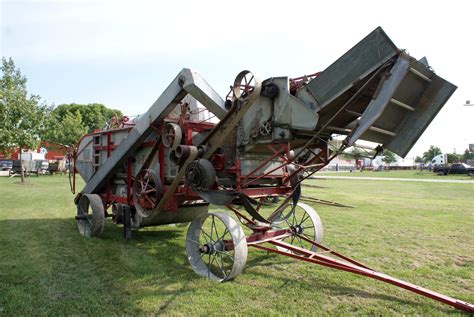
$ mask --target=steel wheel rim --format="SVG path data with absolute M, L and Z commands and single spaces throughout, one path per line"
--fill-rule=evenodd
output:
M 81 235 L 88 237 L 95 236 L 99 236 L 102 234 L 104 227 L 105 213 L 103 204 L 101 199 L 99 195 L 93 194 L 86 194 L 81 197 L 77 206 L 77 215 L 83 219 L 78 219 L 76 220 L 79 231 Z
M 197 274 L 219 282 L 229 280 L 240 274 L 245 265 L 247 254 L 247 246 L 245 236 L 240 226 L 228 215 L 224 213 L 209 213 L 198 217 L 192 222 L 188 230 L 186 242 L 186 250 L 189 261 L 193 269 Z M 227 249 L 229 244 L 233 246 L 232 250 Z
M 322 242 L 323 234 L 323 229 L 321 221 L 317 213 L 313 208 L 306 204 L 299 202 L 293 209 L 291 204 L 288 205 L 294 210 L 290 215 L 281 225 L 286 225 L 293 233 L 293 235 L 283 238 L 282 241 L 291 245 L 315 252 L 318 248 L 313 244 L 299 237 L 300 235 L 307 239 L 320 243 Z M 293 253 L 293 252 L 281 247 L 277 247 L 277 249 Z

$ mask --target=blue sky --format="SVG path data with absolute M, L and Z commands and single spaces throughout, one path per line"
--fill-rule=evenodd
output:
M 380 24 L 399 48 L 406 48 L 411 55 L 418 58 L 426 55 L 430 63 L 439 75 L 459 86 L 458 90 L 426 131 L 409 155 L 420 154 L 431 144 L 439 145 L 445 152 L 462 152 L 470 143 L 474 143 L 474 107 L 462 107 L 466 99 L 474 98 L 473 33 L 472 4 L 468 1 L 325 1 L 246 1 L 98 1 L 76 0 L 52 1 L 0 0 L 0 45 L 1 55 L 11 57 L 27 78 L 30 92 L 38 94 L 50 104 L 99 102 L 132 115 L 145 112 L 181 69 L 187 67 L 197 71 L 224 97 L 238 72 L 246 68 L 258 74 L 263 78 L 286 75 L 294 77 L 322 70 Z

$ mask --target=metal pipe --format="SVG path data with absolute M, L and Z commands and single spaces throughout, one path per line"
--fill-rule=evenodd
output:
M 372 130 L 372 131 L 387 135 L 392 136 L 396 136 L 396 133 L 383 129 L 373 126 L 372 126 L 368 128 L 370 129 L 368 130 Z
M 390 102 L 401 107 L 411 111 L 415 111 L 415 108 L 412 107 L 396 99 L 392 98 L 391 98 Z
M 432 80 L 420 72 L 416 70 L 415 69 L 410 67 L 409 70 L 411 72 L 415 75 L 424 80 L 428 82 L 431 82 Z

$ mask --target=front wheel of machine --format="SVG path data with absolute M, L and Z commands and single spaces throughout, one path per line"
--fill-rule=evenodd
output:
M 242 229 L 238 223 L 226 213 L 218 212 L 214 212 L 201 215 L 193 220 L 188 230 L 186 240 L 186 251 L 188 259 L 193 269 L 197 274 L 219 282 L 232 279 L 242 272 L 245 266 L 247 257 L 247 244 L 245 235 Z
M 94 236 L 99 237 L 102 233 L 104 228 L 105 218 L 105 212 L 103 204 L 101 199 L 99 195 L 93 194 L 84 194 L 80 199 L 77 208 L 77 214 L 76 218 L 78 228 L 81 235 L 88 237 Z
M 321 243 L 323 239 L 323 234 L 324 232 L 322 223 L 318 214 L 312 207 L 302 202 L 298 202 L 294 209 L 292 207 L 292 212 L 289 217 L 285 220 L 285 224 L 289 227 L 294 234 L 291 236 L 284 238 L 282 241 L 290 244 L 294 246 L 315 252 L 317 251 L 317 247 L 313 244 L 300 238 L 300 236 L 317 243 Z M 285 248 L 281 247 L 277 247 L 278 250 L 293 253 Z M 291 209 L 291 204 L 288 205 Z

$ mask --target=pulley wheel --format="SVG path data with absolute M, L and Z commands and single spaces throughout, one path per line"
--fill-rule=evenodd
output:
M 190 163 L 186 169 L 185 173 L 187 182 L 194 188 L 202 191 L 210 189 L 214 185 L 216 181 L 216 172 L 213 165 L 209 160 L 203 159 L 199 159 Z
M 105 218 L 105 213 L 104 206 L 101 199 L 99 195 L 95 194 L 85 194 L 81 196 L 81 197 L 77 206 L 77 211 L 76 220 L 77 224 L 80 234 L 87 237 L 95 236 L 99 236 L 103 233 Z
M 182 131 L 179 125 L 174 123 L 167 123 L 165 126 L 163 133 L 162 142 L 164 146 L 172 149 L 172 150 L 176 149 L 177 146 L 180 145 L 182 138 Z
M 319 243 L 321 243 L 323 238 L 323 227 L 319 216 L 313 208 L 304 203 L 298 202 L 292 213 L 279 227 L 287 226 L 294 234 L 281 240 L 284 242 L 313 252 L 317 251 L 317 247 L 305 240 L 300 238 L 298 234 L 312 241 Z M 281 247 L 276 248 L 281 251 L 293 252 Z M 288 204 L 288 208 L 292 208 L 292 203 Z
M 137 213 L 142 217 L 146 217 L 150 216 L 154 209 L 161 199 L 163 195 L 163 187 L 160 179 L 157 173 L 152 170 L 148 169 L 142 169 L 137 175 L 133 184 L 133 189 L 132 196 L 135 208 Z
M 249 100 L 251 94 L 255 93 L 260 95 L 261 88 L 261 84 L 259 80 L 248 70 L 244 70 L 238 74 L 234 82 L 233 88 L 233 94 L 235 98 L 241 101 L 245 101 Z
M 201 215 L 194 219 L 188 230 L 186 240 L 186 251 L 188 259 L 193 269 L 197 274 L 219 282 L 229 280 L 241 273 L 245 266 L 247 255 L 247 244 L 245 235 L 239 224 L 227 214 L 222 212 L 214 212 Z

